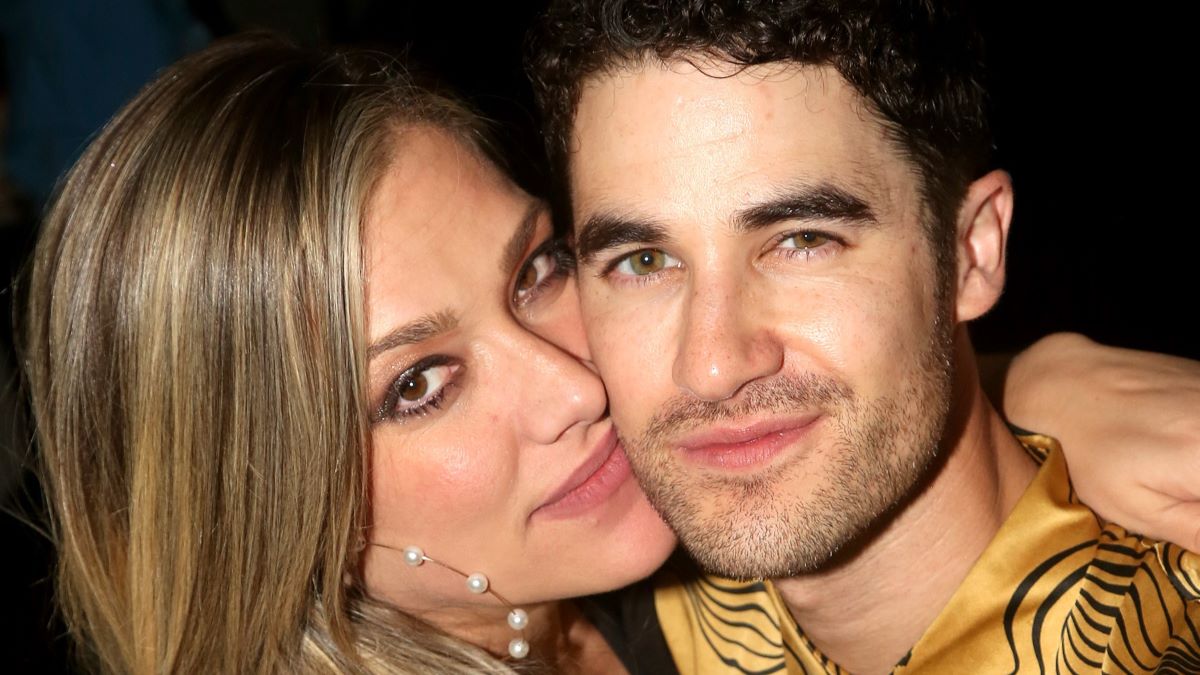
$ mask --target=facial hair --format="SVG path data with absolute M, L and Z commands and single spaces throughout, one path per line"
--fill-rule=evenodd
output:
M 621 437 L 632 467 L 655 508 L 672 527 L 691 556 L 708 572 L 737 579 L 780 578 L 819 571 L 920 487 L 935 462 L 950 408 L 953 340 L 947 316 L 937 316 L 927 348 L 919 355 L 902 383 L 890 395 L 868 400 L 861 399 L 846 382 L 815 373 L 785 374 L 748 383 L 733 402 L 710 402 L 680 395 L 666 402 L 639 437 Z M 793 415 L 798 411 L 821 411 L 825 440 L 768 473 L 740 476 L 679 470 L 676 439 L 690 431 L 727 420 Z

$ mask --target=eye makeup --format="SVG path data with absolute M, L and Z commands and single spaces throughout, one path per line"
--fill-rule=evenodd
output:
M 372 417 L 373 422 L 395 421 L 402 422 L 415 417 L 423 417 L 441 408 L 449 392 L 455 385 L 463 365 L 455 359 L 446 355 L 438 354 L 423 358 L 396 377 L 389 386 L 386 395 Z
M 514 289 L 512 295 L 512 304 L 515 309 L 521 309 L 535 302 L 554 285 L 571 274 L 575 267 L 575 259 L 566 241 L 561 238 L 553 237 L 543 242 L 531 253 L 515 275 Z

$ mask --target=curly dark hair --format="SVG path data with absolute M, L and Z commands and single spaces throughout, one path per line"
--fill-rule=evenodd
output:
M 985 89 L 982 83 L 982 41 L 969 13 L 952 0 L 552 0 L 546 13 L 531 35 L 527 65 L 543 120 L 545 141 L 552 165 L 565 185 L 569 138 L 585 80 L 618 68 L 638 65 L 648 59 L 667 61 L 701 55 L 744 66 L 776 62 L 831 66 L 873 106 L 890 137 L 921 172 L 923 196 L 932 216 L 928 225 L 937 249 L 944 253 L 952 241 L 954 217 L 968 185 L 986 170 L 993 146 L 985 112 Z

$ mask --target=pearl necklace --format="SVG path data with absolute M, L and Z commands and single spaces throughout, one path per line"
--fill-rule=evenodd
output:
M 525 610 L 516 607 L 501 595 L 491 588 L 489 579 L 481 571 L 468 574 L 448 564 L 429 557 L 418 546 L 409 546 L 402 549 L 370 541 L 370 545 L 401 552 L 405 564 L 411 567 L 418 567 L 426 563 L 432 563 L 464 578 L 467 590 L 474 594 L 490 594 L 509 609 L 507 620 L 508 626 L 519 633 L 519 637 L 512 639 L 508 645 L 508 653 L 515 659 L 522 659 L 529 655 L 530 646 L 525 637 L 525 632 L 529 619 Z

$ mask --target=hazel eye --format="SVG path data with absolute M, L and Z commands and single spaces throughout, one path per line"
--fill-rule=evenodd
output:
M 622 259 L 615 268 L 618 273 L 633 276 L 646 276 L 671 267 L 679 266 L 679 261 L 673 257 L 658 249 L 642 249 L 631 254 Z
M 830 237 L 819 232 L 809 231 L 800 232 L 788 237 L 780 242 L 781 248 L 800 249 L 815 249 L 827 245 L 833 241 Z

